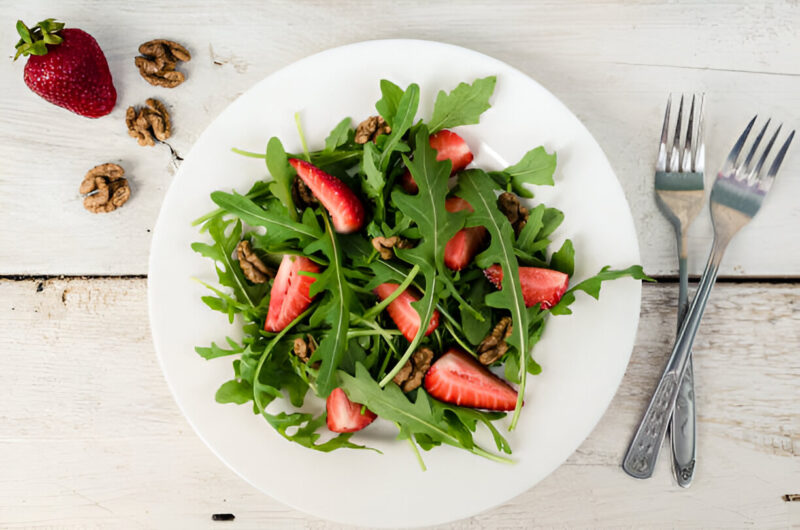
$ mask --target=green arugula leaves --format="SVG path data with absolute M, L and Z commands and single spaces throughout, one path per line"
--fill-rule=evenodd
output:
M 297 120 L 303 154 L 287 154 L 280 139 L 271 137 L 264 152 L 233 151 L 264 162 L 271 179 L 256 182 L 246 194 L 218 191 L 210 195 L 218 209 L 195 220 L 206 240 L 192 244 L 192 249 L 215 263 L 217 281 L 201 299 L 206 306 L 225 315 L 242 332 L 194 350 L 205 360 L 232 359 L 233 377 L 219 386 L 216 402 L 250 406 L 285 439 L 321 453 L 343 448 L 368 449 L 351 441 L 352 433 L 331 434 L 325 429 L 326 413 L 308 414 L 305 399 L 324 399 L 338 386 L 352 399 L 398 427 L 398 439 L 408 441 L 424 470 L 420 451 L 446 444 L 498 462 L 510 462 L 511 446 L 499 430 L 506 413 L 480 411 L 437 401 L 421 387 L 405 393 L 393 380 L 419 347 L 428 347 L 439 353 L 456 344 L 474 356 L 478 346 L 504 316 L 512 319 L 509 350 L 494 363 L 503 367 L 508 380 L 519 385 L 518 402 L 507 426 L 516 428 L 528 377 L 543 370 L 533 359 L 533 347 L 541 338 L 549 315 L 566 315 L 579 290 L 597 299 L 603 282 L 622 277 L 650 280 L 638 265 L 622 270 L 602 269 L 599 274 L 572 286 L 553 309 L 525 308 L 519 266 L 545 267 L 573 275 L 577 250 L 568 238 L 556 252 L 550 250 L 552 235 L 564 219 L 562 211 L 540 204 L 529 207 L 528 221 L 518 234 L 498 206 L 498 192 L 505 191 L 532 198 L 529 185 L 552 185 L 557 157 L 539 146 L 527 152 L 517 163 L 501 171 L 464 170 L 455 176 L 456 186 L 451 190 L 451 163 L 430 146 L 430 136 L 444 129 L 478 123 L 494 92 L 496 77 L 487 77 L 437 93 L 430 121 L 419 121 L 420 87 L 412 83 L 404 89 L 388 80 L 380 81 L 381 97 L 374 106 L 392 130 L 364 144 L 357 144 L 351 118 L 345 118 L 335 124 L 320 150 L 310 150 Z M 302 273 L 316 278 L 310 287 L 311 305 L 276 334 L 264 330 L 273 282 L 253 283 L 245 275 L 236 256 L 239 241 L 249 241 L 256 256 L 273 267 L 287 254 L 302 255 L 320 265 L 320 273 Z M 367 212 L 367 226 L 357 234 L 336 234 L 322 205 L 295 205 L 292 188 L 296 173 L 287 160 L 299 156 L 341 180 L 355 192 Z M 388 313 L 393 297 L 378 302 L 372 290 L 386 282 L 398 283 L 397 297 L 406 289 L 418 290 L 422 298 L 412 304 L 422 323 L 412 341 L 406 340 Z M 445 266 L 444 255 L 447 244 L 461 228 L 485 226 L 489 237 L 471 265 L 455 273 Z M 379 255 L 372 238 L 402 237 L 404 246 Z M 502 289 L 497 290 L 485 279 L 483 269 L 493 265 L 503 267 Z M 466 200 L 474 210 L 449 213 L 444 203 L 453 194 Z M 420 190 L 415 194 L 405 193 L 396 182 L 408 171 Z M 480 430 L 493 440 L 496 452 L 481 448 L 474 440 Z M 429 335 L 424 335 L 434 313 L 439 312 L 439 326 Z

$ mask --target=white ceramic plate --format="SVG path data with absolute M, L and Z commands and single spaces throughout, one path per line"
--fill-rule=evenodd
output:
M 213 400 L 216 389 L 232 376 L 231 358 L 203 361 L 192 348 L 239 335 L 222 314 L 210 311 L 199 301 L 205 289 L 190 278 L 215 281 L 212 264 L 189 249 L 190 242 L 204 239 L 189 222 L 214 208 L 208 194 L 217 189 L 246 191 L 255 180 L 266 177 L 264 162 L 232 154 L 231 146 L 263 153 L 268 137 L 280 136 L 289 152 L 301 150 L 292 114 L 299 111 L 312 149 L 321 147 L 328 132 L 346 115 L 356 122 L 375 113 L 373 105 L 380 98 L 379 79 L 387 78 L 404 87 L 415 81 L 421 88 L 420 116 L 429 117 L 436 92 L 482 76 L 498 76 L 491 109 L 484 114 L 479 125 L 458 129 L 476 155 L 476 164 L 492 170 L 517 161 L 525 151 L 540 144 L 559 155 L 555 188 L 536 188 L 537 198 L 563 210 L 567 218 L 556 234 L 559 240 L 571 237 L 577 250 L 575 281 L 596 273 L 603 266 L 626 267 L 640 260 L 631 214 L 619 184 L 603 152 L 587 130 L 559 100 L 526 75 L 500 61 L 460 47 L 427 41 L 387 40 L 348 45 L 311 56 L 270 75 L 232 103 L 201 136 L 182 165 L 167 194 L 155 229 L 150 259 L 149 288 L 150 319 L 156 350 L 175 399 L 198 434 L 221 460 L 257 488 L 294 508 L 334 521 L 371 526 L 414 526 L 442 523 L 470 516 L 506 501 L 532 487 L 566 460 L 597 424 L 618 387 L 631 353 L 639 316 L 641 283 L 627 279 L 604 285 L 599 303 L 579 293 L 573 315 L 551 318 L 534 354 L 544 371 L 530 380 L 518 429 L 508 435 L 516 465 L 497 464 L 447 446 L 423 454 L 428 470 L 422 473 L 406 443 L 394 441 L 391 427 L 375 425 L 353 438 L 381 449 L 384 454 L 344 449 L 325 455 L 285 441 L 248 406 L 220 405 Z

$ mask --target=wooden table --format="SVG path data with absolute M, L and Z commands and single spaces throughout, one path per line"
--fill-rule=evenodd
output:
M 408 2 L 328 1 L 140 3 L 109 1 L 51 4 L 40 0 L 0 6 L 0 38 L 10 55 L 14 20 L 36 21 L 52 15 L 93 33 L 108 56 L 120 100 L 109 117 L 87 120 L 52 106 L 27 91 L 22 81 L 23 61 L 0 61 L 0 448 L 0 527 L 214 528 L 226 526 L 210 520 L 213 513 L 234 513 L 236 528 L 331 528 L 335 526 L 285 507 L 246 484 L 212 455 L 179 413 L 158 367 L 150 337 L 145 299 L 148 250 L 160 202 L 174 174 L 167 147 L 140 147 L 124 130 L 124 109 L 155 94 L 170 106 L 175 126 L 171 146 L 184 155 L 212 119 L 248 87 L 277 69 L 314 52 L 366 39 L 410 37 L 454 43 L 492 55 L 525 71 L 563 100 L 595 135 L 616 169 L 636 220 L 644 267 L 662 281 L 645 287 L 638 338 L 628 371 L 613 403 L 596 429 L 567 463 L 534 488 L 499 508 L 451 526 L 455 528 L 604 527 L 787 527 L 800 524 L 800 502 L 785 501 L 783 495 L 800 493 L 800 145 L 794 145 L 763 211 L 730 247 L 695 346 L 699 417 L 699 470 L 690 490 L 676 488 L 665 457 L 650 481 L 631 480 L 618 467 L 626 444 L 654 386 L 673 339 L 676 270 L 672 233 L 653 202 L 652 166 L 666 93 L 706 91 L 708 167 L 715 171 L 744 123 L 756 112 L 797 128 L 800 121 L 800 6 L 796 1 L 778 2 L 539 2 Z M 193 53 L 187 83 L 172 91 L 146 85 L 132 64 L 139 43 L 162 36 L 184 43 Z M 118 212 L 98 217 L 83 210 L 77 187 L 88 168 L 108 160 L 123 164 L 131 178 L 133 198 Z M 705 211 L 691 229 L 691 271 L 699 274 L 710 243 L 711 227 Z

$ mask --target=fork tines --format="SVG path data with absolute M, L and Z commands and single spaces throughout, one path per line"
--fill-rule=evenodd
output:
M 692 95 L 692 97 L 684 139 L 683 149 L 681 151 L 681 136 L 684 98 L 681 94 L 676 124 L 669 161 L 667 159 L 668 136 L 672 96 L 668 97 L 656 167 L 656 171 L 669 172 L 697 172 L 702 173 L 704 169 L 704 154 L 705 150 L 702 133 L 703 121 L 704 94 L 699 94 L 699 107 L 695 126 L 695 107 L 697 95 Z
M 765 192 L 770 188 L 778 171 L 795 134 L 794 130 L 789 134 L 770 165 L 768 171 L 764 173 L 765 163 L 781 131 L 782 124 L 775 130 L 758 160 L 754 162 L 757 151 L 769 127 L 771 119 L 768 119 L 759 133 L 752 142 L 750 149 L 744 160 L 740 161 L 742 151 L 749 135 L 757 118 L 755 115 L 749 123 L 735 144 L 727 158 L 720 172 L 720 176 L 726 175 L 731 176 L 736 180 L 751 186 L 758 184 L 758 188 Z

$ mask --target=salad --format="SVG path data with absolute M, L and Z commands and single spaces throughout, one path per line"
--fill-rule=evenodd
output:
M 419 451 L 447 444 L 496 461 L 510 462 L 511 448 L 501 430 L 514 430 L 519 420 L 529 376 L 542 372 L 532 354 L 550 316 L 566 315 L 579 290 L 598 299 L 602 282 L 622 277 L 649 279 L 638 264 L 623 270 L 602 269 L 597 275 L 569 287 L 576 253 L 569 238 L 552 253 L 550 237 L 565 217 L 559 210 L 534 201 L 531 186 L 552 185 L 557 155 L 535 146 L 514 165 L 495 172 L 475 167 L 469 145 L 452 128 L 479 123 L 481 114 L 488 110 L 497 79 L 489 77 L 439 92 L 430 118 L 417 118 L 421 90 L 415 83 L 404 88 L 382 79 L 376 113 L 355 126 L 349 117 L 336 124 L 320 150 L 310 151 L 296 115 L 302 153 L 286 153 L 280 138 L 269 138 L 264 154 L 235 150 L 238 154 L 264 160 L 271 179 L 255 182 L 246 195 L 216 191 L 210 197 L 219 208 L 195 221 L 212 241 L 193 243 L 193 250 L 214 261 L 219 285 L 205 284 L 211 292 L 201 300 L 240 327 L 244 338 L 195 348 L 204 359 L 234 357 L 232 377 L 215 393 L 218 403 L 250 404 L 281 436 L 310 449 L 327 452 L 342 448 L 371 449 L 350 439 L 354 433 L 377 421 L 391 422 L 425 468 Z M 479 428 L 488 430 L 496 447 L 480 447 L 474 439 Z M 313 400 L 325 401 L 325 412 L 312 414 Z

